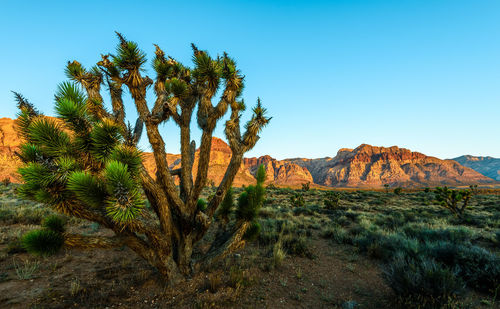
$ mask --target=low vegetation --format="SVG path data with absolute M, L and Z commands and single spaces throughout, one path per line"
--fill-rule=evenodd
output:
M 239 203 L 258 202 L 251 207 L 253 219 L 244 237 L 249 243 L 245 249 L 227 257 L 216 266 L 194 277 L 190 287 L 182 285 L 174 300 L 170 291 L 158 287 L 158 296 L 154 299 L 158 304 L 200 307 L 215 307 L 265 306 L 270 307 L 279 306 L 280 299 L 290 306 L 354 308 L 463 308 L 494 307 L 499 305 L 497 298 L 500 281 L 500 196 L 491 191 L 489 195 L 479 190 L 477 194 L 471 195 L 461 217 L 444 207 L 435 189 L 399 192 L 347 190 L 340 191 L 298 190 L 266 186 L 265 199 L 261 198 L 262 181 L 255 186 L 231 189 L 214 216 L 222 221 L 249 214 L 238 213 Z M 5 215 L 0 218 L 2 253 L 0 263 L 7 271 L 0 274 L 0 282 L 34 280 L 38 282 L 62 272 L 65 264 L 76 265 L 80 250 L 68 248 L 47 258 L 59 246 L 58 235 L 77 230 L 89 236 L 104 233 L 105 230 L 86 221 L 45 213 L 34 216 L 39 205 L 19 199 L 15 192 L 17 185 L 10 184 L 2 190 L 0 209 Z M 85 278 L 86 269 L 66 276 L 66 289 L 51 285 L 68 304 L 86 305 L 86 296 L 98 289 Z M 146 284 L 150 268 L 136 260 L 133 273 L 127 264 L 109 265 L 116 278 L 133 275 L 138 285 Z M 52 297 L 40 295 L 37 299 L 24 300 L 46 305 L 53 304 Z M 97 304 L 105 304 L 116 295 L 110 288 L 108 294 L 93 301 Z M 207 200 L 217 188 L 206 187 L 200 199 Z M 122 255 L 122 249 L 116 248 L 109 250 L 109 260 Z M 202 242 L 194 251 L 195 256 L 205 246 Z M 303 203 L 293 203 L 301 195 Z M 97 284 L 103 284 L 104 279 L 95 279 Z

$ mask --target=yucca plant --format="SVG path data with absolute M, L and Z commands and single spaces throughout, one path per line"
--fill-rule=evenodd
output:
M 188 67 L 168 56 L 157 46 L 152 66 L 157 75 L 154 80 L 143 74 L 147 56 L 137 45 L 118 34 L 119 43 L 115 55 L 104 55 L 97 65 L 88 70 L 77 61 L 68 62 L 65 72 L 70 80 L 61 84 L 55 96 L 55 109 L 58 119 L 46 117 L 22 96 L 15 93 L 20 113 L 17 121 L 19 133 L 25 141 L 18 154 L 24 163 L 19 170 L 25 183 L 18 190 L 24 197 L 47 204 L 63 214 L 95 222 L 113 231 L 115 237 L 87 236 L 64 233 L 65 246 L 100 247 L 127 246 L 155 267 L 169 280 L 180 278 L 209 265 L 244 245 L 244 236 L 253 218 L 245 215 L 224 224 L 213 224 L 214 214 L 230 187 L 241 164 L 244 153 L 253 148 L 259 138 L 258 134 L 270 121 L 259 99 L 243 133 L 240 128 L 240 118 L 246 107 L 242 99 L 243 77 L 234 60 L 225 53 L 216 59 L 192 44 L 194 67 Z M 206 183 L 212 137 L 216 124 L 229 111 L 230 115 L 225 124 L 225 134 L 232 152 L 231 160 L 223 178 L 213 195 L 206 201 L 200 202 L 200 194 Z M 170 120 L 180 127 L 181 169 L 169 170 L 164 140 L 157 127 Z M 156 166 L 156 175 L 149 175 L 143 164 L 141 151 L 136 147 L 144 126 L 152 149 Z M 192 256 L 193 248 L 204 236 L 211 226 L 223 229 L 225 233 L 219 233 L 209 250 L 201 253 L 195 261 Z M 139 116 L 134 126 L 126 123 L 123 99 L 124 91 L 130 92 Z M 198 168 L 194 172 L 193 167 L 196 144 L 191 138 L 191 122 L 194 117 L 202 132 Z M 106 108 L 101 92 L 103 84 L 107 87 L 111 100 L 111 108 Z M 152 85 L 154 98 L 150 99 L 148 90 Z

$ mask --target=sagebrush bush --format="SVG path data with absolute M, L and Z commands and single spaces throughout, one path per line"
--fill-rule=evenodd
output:
M 429 243 L 426 248 L 427 254 L 442 263 L 452 268 L 458 268 L 458 274 L 466 283 L 470 287 L 479 291 L 494 293 L 500 284 L 500 257 L 481 247 L 469 245 L 459 245 L 449 242 Z
M 339 225 L 333 225 L 335 226 L 330 226 L 322 230 L 321 235 L 324 238 L 331 239 L 335 242 L 340 244 L 344 243 L 348 243 L 350 240 L 349 236 L 347 231 Z
M 399 301 L 403 303 L 407 306 L 424 307 L 435 307 L 444 304 L 461 293 L 464 287 L 464 282 L 457 276 L 455 272 L 432 259 L 428 258 L 411 258 L 400 252 L 395 257 L 383 270 L 383 277 L 398 297 Z
M 65 229 L 65 220 L 59 216 L 55 215 L 53 215 L 46 217 L 42 222 L 42 227 L 53 231 L 59 233 L 64 233 Z
M 468 228 L 463 226 L 446 228 L 434 229 L 425 226 L 419 225 L 408 225 L 403 228 L 404 233 L 408 236 L 417 239 L 422 242 L 437 241 L 450 241 L 455 243 L 464 242 L 469 242 L 474 236 L 473 231 Z
M 22 245 L 28 253 L 35 255 L 44 256 L 52 255 L 58 252 L 62 247 L 64 243 L 64 238 L 61 233 L 56 232 L 48 229 L 41 229 L 37 230 L 33 230 L 24 234 L 21 240 Z

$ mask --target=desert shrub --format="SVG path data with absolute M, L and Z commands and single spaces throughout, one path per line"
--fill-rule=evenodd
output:
M 498 287 L 500 283 L 500 258 L 496 255 L 483 248 L 470 245 L 459 245 L 449 242 L 429 243 L 426 248 L 427 254 L 440 262 L 449 266 L 449 267 L 458 269 L 458 274 L 466 283 L 470 287 L 482 292 L 494 292 Z
M 276 242 L 279 236 L 279 231 L 276 220 L 270 218 L 266 218 L 264 219 L 260 219 L 259 222 L 261 229 L 260 227 L 260 232 L 258 236 L 258 241 L 260 245 L 268 245 L 272 243 Z
M 400 227 L 401 226 L 406 222 L 405 217 L 402 213 L 398 212 L 396 212 L 389 215 L 378 218 L 375 220 L 375 224 L 391 230 L 393 230 Z
M 293 207 L 301 207 L 305 205 L 305 202 L 304 197 L 302 193 L 294 193 L 294 194 L 290 196 L 290 201 Z
M 295 217 L 296 216 L 303 215 L 307 215 L 309 216 L 314 214 L 314 211 L 308 207 L 295 207 L 292 211 Z
M 272 265 L 273 267 L 277 267 L 281 266 L 283 262 L 286 257 L 286 253 L 284 249 L 281 241 L 279 241 L 274 244 L 272 254 Z
M 307 238 L 304 236 L 295 237 L 297 235 L 290 234 L 283 236 L 283 247 L 288 254 L 298 256 L 304 257 L 313 258 L 313 255 L 309 247 Z
M 422 242 L 437 241 L 465 242 L 469 242 L 474 236 L 474 232 L 464 226 L 445 228 L 447 229 L 432 229 L 428 227 L 417 225 L 408 225 L 403 228 L 404 233 L 409 237 L 415 238 Z
M 399 301 L 408 307 L 429 308 L 439 307 L 447 302 L 461 293 L 464 287 L 463 281 L 457 276 L 455 272 L 432 259 L 426 258 L 409 258 L 403 253 L 399 253 L 389 264 L 384 267 L 383 273 L 383 277 L 388 284 L 398 297 Z
M 27 233 L 22 237 L 21 241 L 23 246 L 30 254 L 42 256 L 46 256 L 54 254 L 58 252 L 61 248 L 63 246 L 64 240 L 63 236 L 59 233 L 48 229 L 41 229 L 39 230 L 33 230 Z
M 42 227 L 53 231 L 57 233 L 64 233 L 65 229 L 65 220 L 59 216 L 55 215 L 53 215 L 46 217 L 42 222 Z
M 403 190 L 401 187 L 398 187 L 394 189 L 394 193 L 397 195 L 401 195 Z
M 366 251 L 369 256 L 375 258 L 380 259 L 384 261 L 388 261 L 398 252 L 403 252 L 406 256 L 413 257 L 418 256 L 419 252 L 419 246 L 418 241 L 404 237 L 404 235 L 398 234 L 392 234 L 386 235 L 380 234 L 375 237 L 367 237 L 363 243 L 363 251 Z M 368 242 L 372 240 L 372 242 Z
M 377 206 L 385 205 L 387 203 L 387 199 L 383 198 L 378 198 L 373 200 L 372 199 L 369 203 L 372 205 Z
M 324 204 L 325 208 L 330 209 L 335 209 L 339 207 L 340 203 L 341 194 L 338 192 L 328 191 L 325 193 Z
M 344 243 L 349 242 L 349 237 L 348 233 L 345 229 L 338 225 L 334 225 L 326 228 L 322 230 L 321 235 L 322 237 L 327 239 L 331 239 L 335 242 L 340 244 Z

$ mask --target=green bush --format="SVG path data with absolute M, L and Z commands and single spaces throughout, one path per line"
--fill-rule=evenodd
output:
M 468 228 L 462 226 L 443 229 L 432 229 L 428 227 L 417 225 L 408 225 L 403 228 L 404 233 L 409 237 L 415 238 L 422 242 L 443 241 L 450 241 L 455 243 L 462 242 L 468 242 L 474 237 L 474 233 Z
M 265 188 L 263 185 L 265 178 L 266 173 L 264 165 L 260 165 L 256 175 L 257 180 L 257 184 L 255 186 L 251 185 L 245 188 L 238 198 L 238 206 L 236 214 L 238 219 L 242 220 L 251 221 L 257 217 L 258 213 L 264 202 L 265 196 Z
M 337 192 L 329 191 L 328 190 L 325 194 L 324 204 L 326 209 L 335 209 L 339 207 L 340 203 L 341 194 Z
M 403 190 L 401 187 L 398 187 L 394 189 L 394 193 L 397 195 L 401 195 Z
M 457 276 L 455 272 L 432 259 L 426 258 L 419 258 L 415 259 L 407 257 L 404 253 L 398 253 L 392 261 L 384 267 L 383 273 L 383 277 L 404 305 L 409 307 L 428 308 L 439 307 L 461 293 L 464 287 L 463 281 Z
M 290 201 L 293 207 L 302 207 L 306 204 L 305 203 L 304 197 L 302 193 L 296 193 L 291 196 L 290 197 Z
M 287 252 L 288 254 L 293 255 L 311 258 L 313 258 L 313 255 L 309 248 L 308 244 L 308 240 L 303 236 L 299 236 L 290 234 L 283 237 L 283 246 Z
M 47 217 L 42 221 L 42 227 L 53 231 L 59 233 L 64 233 L 65 229 L 65 220 L 62 218 L 56 215 L 52 215 Z
M 48 229 L 41 229 L 39 230 L 33 230 L 27 233 L 22 237 L 21 241 L 22 245 L 30 254 L 42 256 L 46 256 L 51 255 L 56 253 L 60 250 L 64 243 L 64 239 L 62 234 L 56 232 Z
M 322 230 L 321 235 L 323 238 L 330 239 L 340 244 L 349 242 L 349 236 L 346 230 L 342 228 L 342 227 L 338 225 L 334 225 L 326 228 Z
M 458 274 L 466 283 L 470 287 L 479 291 L 494 293 L 500 284 L 500 257 L 480 247 L 469 245 L 471 246 L 459 245 L 447 242 L 428 243 L 426 250 L 427 254 L 442 263 L 452 268 L 458 269 Z
M 250 226 L 246 231 L 243 237 L 245 240 L 250 241 L 254 241 L 259 236 L 261 229 L 260 223 L 253 221 Z

